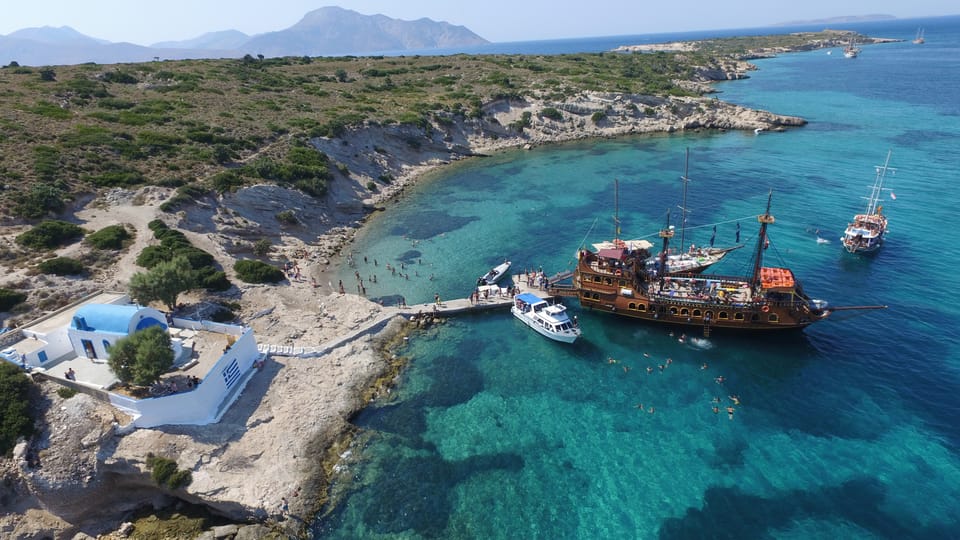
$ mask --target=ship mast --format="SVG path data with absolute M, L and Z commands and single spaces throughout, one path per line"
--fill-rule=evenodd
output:
M 685 249 L 686 251 L 685 238 L 685 229 L 688 211 L 687 208 L 687 185 L 690 180 L 688 176 L 689 158 L 689 148 L 687 148 L 685 158 L 685 167 L 683 176 L 681 178 L 683 184 L 682 195 L 682 201 L 680 206 L 681 214 L 681 234 L 680 249 L 682 253 Z
M 892 151 L 888 149 L 888 153 L 884 165 L 875 167 L 877 176 L 869 199 L 866 211 L 866 215 L 873 215 L 877 213 L 877 206 L 883 190 L 883 185 L 886 173 L 889 171 L 895 175 L 896 169 L 888 166 Z
M 759 235 L 752 276 L 752 284 L 754 288 L 758 288 L 760 284 L 760 277 L 762 265 L 763 253 L 768 244 L 767 231 L 767 226 L 775 222 L 774 216 L 770 214 L 770 209 L 772 197 L 772 188 L 768 195 L 768 200 L 765 214 L 757 216 L 758 221 L 761 225 Z
M 620 234 L 621 232 L 619 216 L 619 183 L 618 179 L 615 179 L 615 204 L 614 225 L 615 229 L 614 234 L 614 246 L 619 248 L 620 242 Z
M 674 230 L 670 225 L 670 210 L 668 207 L 666 217 L 666 224 L 664 228 L 659 231 L 658 236 L 663 239 L 662 249 L 659 255 L 660 267 L 660 275 L 661 277 L 668 273 L 667 263 L 669 244 L 670 240 L 674 235 Z

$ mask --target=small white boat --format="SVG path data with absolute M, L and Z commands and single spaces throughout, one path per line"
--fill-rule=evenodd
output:
M 572 343 L 581 335 L 581 331 L 577 323 L 568 316 L 565 306 L 559 303 L 551 304 L 545 300 L 531 293 L 523 293 L 516 296 L 511 312 L 518 319 L 542 335 L 554 340 L 567 343 Z
M 495 284 L 507 274 L 511 265 L 510 261 L 504 261 L 503 263 L 493 268 L 478 279 L 478 285 L 491 285 Z

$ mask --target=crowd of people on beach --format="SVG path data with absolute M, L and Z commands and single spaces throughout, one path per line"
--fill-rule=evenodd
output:
M 398 263 L 386 263 L 380 266 L 380 261 L 376 258 L 365 255 L 352 253 L 346 256 L 346 262 L 354 271 L 354 284 L 357 295 L 368 297 L 368 285 L 381 283 L 376 270 L 381 269 L 389 273 L 386 277 L 395 280 L 411 281 L 419 279 L 434 280 L 434 274 L 420 271 L 426 266 L 421 258 L 402 260 Z M 477 305 L 492 298 L 512 298 L 521 292 L 520 287 L 511 283 L 503 287 L 496 285 L 482 285 L 478 283 L 467 297 L 472 305 Z M 526 269 L 519 278 L 529 286 L 545 290 L 551 285 L 541 266 L 537 269 Z M 378 297 L 380 305 L 394 305 L 398 307 L 408 307 L 405 296 L 399 295 Z M 330 284 L 331 289 L 345 295 L 349 286 L 341 278 L 336 285 Z M 442 305 L 437 292 L 434 297 L 434 312 Z M 365 275 L 362 271 L 363 267 L 368 267 L 373 266 L 374 271 Z M 295 273 L 297 265 L 293 264 L 288 267 Z M 390 279 L 385 282 L 390 283 Z

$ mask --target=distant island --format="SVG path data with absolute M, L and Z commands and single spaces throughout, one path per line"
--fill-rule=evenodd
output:
M 367 15 L 337 7 L 324 7 L 307 13 L 298 23 L 286 29 L 250 36 L 236 30 L 210 32 L 189 40 L 162 42 L 147 46 L 125 43 L 113 43 L 87 36 L 69 27 L 46 27 L 22 29 L 0 38 L 0 66 L 13 62 L 27 66 L 125 63 L 158 60 L 218 58 L 239 58 L 246 55 L 270 57 L 295 56 L 339 56 L 477 45 L 489 42 L 465 27 L 423 18 L 413 21 L 406 21 L 379 15 Z
M 898 18 L 888 14 L 870 14 L 866 15 L 859 15 L 841 16 L 818 19 L 791 21 L 774 24 L 774 26 L 795 26 L 821 24 L 845 24 L 863 22 L 868 22 L 888 20 L 894 20 Z

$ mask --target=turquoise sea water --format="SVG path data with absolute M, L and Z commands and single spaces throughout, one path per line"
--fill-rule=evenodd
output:
M 353 284 L 355 270 L 367 278 L 367 296 L 421 302 L 467 295 L 477 276 L 507 257 L 519 268 L 569 269 L 578 246 L 612 237 L 613 181 L 619 179 L 623 238 L 653 235 L 679 201 L 684 149 L 691 149 L 689 220 L 688 239 L 704 245 L 717 222 L 717 245 L 732 244 L 737 221 L 745 243 L 752 243 L 769 188 L 773 190 L 770 264 L 782 262 L 794 269 L 809 294 L 835 305 L 888 304 L 887 311 L 838 312 L 803 332 L 773 336 L 716 335 L 704 340 L 692 332 L 683 344 L 668 328 L 581 310 L 574 298 L 566 303 L 580 318 L 585 336 L 571 347 L 548 341 L 502 312 L 456 317 L 438 329 L 414 335 L 400 353 L 412 360 L 389 398 L 374 402 L 354 420 L 363 433 L 334 489 L 337 505 L 312 527 L 317 538 L 960 538 L 960 372 L 956 222 L 960 173 L 960 17 L 925 20 L 927 44 L 912 45 L 917 21 L 889 22 L 858 30 L 907 42 L 865 47 L 857 60 L 819 51 L 759 61 L 749 80 L 719 84 L 721 99 L 809 119 L 810 125 L 782 133 L 691 133 L 595 141 L 504 153 L 451 166 L 428 179 L 370 222 L 354 245 L 357 268 L 342 269 L 344 284 Z M 897 196 L 883 203 L 891 223 L 887 244 L 872 257 L 845 254 L 837 241 L 849 218 L 859 211 L 888 150 L 897 171 L 886 183 Z M 750 254 L 740 249 L 715 268 L 728 275 L 747 271 Z M 741 399 L 731 420 L 725 412 L 731 394 Z M 409 279 L 385 271 L 388 263 L 402 269 Z M 720 398 L 720 415 L 712 412 L 713 398 Z

